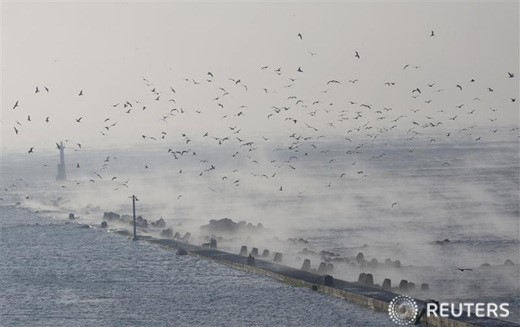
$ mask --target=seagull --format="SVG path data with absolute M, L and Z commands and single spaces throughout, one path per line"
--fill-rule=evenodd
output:
M 358 51 L 355 51 L 355 57 L 359 59 L 360 57 Z
M 37 86 L 35 90 L 35 93 L 39 93 L 40 92 L 38 86 Z
M 297 71 L 299 72 L 303 72 L 300 66 Z
M 76 122 L 80 123 L 83 117 L 79 117 L 81 118 L 76 119 L 75 118 Z
M 430 36 L 431 37 L 435 36 L 434 32 L 432 29 Z
M 329 80 L 327 83 L 327 85 L 331 83 L 341 84 L 340 83 L 340 82 L 336 80 Z
M 81 90 L 78 95 L 78 96 L 82 96 L 83 94 L 83 90 Z
M 508 72 L 508 76 L 509 78 L 513 78 L 514 77 L 514 73 Z
M 397 206 L 397 202 L 394 202 L 391 206 L 393 208 L 396 204 Z
M 33 153 L 34 147 L 31 147 L 28 151 L 29 155 L 31 153 Z
M 301 33 L 300 32 L 297 36 L 302 40 L 303 38 Z
M 473 271 L 473 269 L 467 268 L 455 268 L 456 270 L 460 270 L 461 272 L 468 271 Z
M 14 105 L 12 109 L 14 110 L 14 109 L 18 107 L 19 100 L 17 100 Z

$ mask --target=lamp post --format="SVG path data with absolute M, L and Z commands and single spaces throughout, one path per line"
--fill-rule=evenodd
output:
M 139 200 L 137 198 L 135 195 L 132 195 L 132 199 L 133 213 L 133 231 L 134 235 L 133 239 L 135 242 L 138 238 L 136 232 L 136 217 L 135 202 Z

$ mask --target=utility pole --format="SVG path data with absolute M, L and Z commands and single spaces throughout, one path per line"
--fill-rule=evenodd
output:
M 136 212 L 135 208 L 136 196 L 134 195 L 132 195 L 133 214 L 133 229 L 134 235 L 133 240 L 135 241 L 137 240 L 136 227 Z

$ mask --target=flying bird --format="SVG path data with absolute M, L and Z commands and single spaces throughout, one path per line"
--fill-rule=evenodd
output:
M 17 100 L 14 105 L 12 109 L 14 110 L 14 109 L 18 107 L 19 100 Z
M 302 40 L 303 38 L 301 33 L 300 32 L 297 36 Z
M 83 94 L 83 90 L 80 90 L 79 94 L 78 95 L 78 96 L 82 96 Z
M 360 57 L 358 51 L 355 51 L 355 57 L 359 59 Z

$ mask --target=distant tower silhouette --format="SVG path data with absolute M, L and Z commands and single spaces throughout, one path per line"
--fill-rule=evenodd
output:
M 58 173 L 56 179 L 56 180 L 60 181 L 61 180 L 65 180 L 67 179 L 65 166 L 64 153 L 64 147 L 63 142 L 60 142 L 60 164 L 58 164 Z

